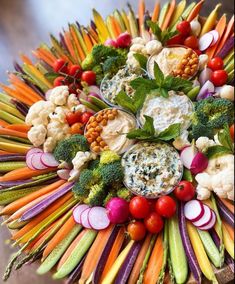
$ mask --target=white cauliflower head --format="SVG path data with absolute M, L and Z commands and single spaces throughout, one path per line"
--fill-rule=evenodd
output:
M 65 105 L 67 101 L 67 99 L 69 95 L 69 91 L 68 86 L 59 86 L 52 89 L 49 97 L 49 101 L 56 105 L 61 106 Z
M 146 50 L 149 55 L 155 54 L 160 52 L 161 51 L 163 47 L 162 48 L 162 43 L 160 41 L 156 40 L 153 40 L 149 41 L 146 45 Z
M 75 94 L 71 94 L 68 96 L 67 105 L 69 109 L 71 109 L 76 106 L 79 105 L 79 102 L 76 95 Z
M 31 128 L 28 132 L 28 138 L 30 141 L 34 146 L 34 147 L 38 147 L 42 145 L 46 139 L 47 131 L 46 127 L 44 125 L 40 124 L 32 127 Z
M 80 171 L 84 166 L 88 162 L 91 160 L 96 159 L 96 155 L 94 153 L 86 151 L 86 152 L 79 151 L 76 155 L 72 161 L 73 166 L 75 170 Z
M 200 137 L 197 139 L 195 145 L 196 143 L 196 146 L 200 152 L 204 152 L 210 147 L 216 145 L 216 142 L 214 140 L 210 139 L 207 137 L 201 136 L 203 137 Z
M 175 140 L 173 142 L 173 146 L 178 150 L 180 150 L 186 146 L 190 145 L 190 143 L 188 139 L 188 134 L 190 133 L 186 130 L 184 130 L 179 137 L 175 138 Z
M 143 38 L 141 37 L 136 37 L 132 39 L 132 44 L 139 44 L 144 45 L 148 42 Z
M 50 153 L 53 152 L 54 148 L 56 147 L 57 141 L 58 140 L 56 140 L 52 137 L 48 137 L 43 145 L 43 148 L 44 152 Z
M 70 130 L 70 129 L 69 125 L 64 123 L 60 123 L 60 122 L 55 120 L 50 122 L 47 127 L 47 135 L 48 137 L 52 137 L 56 140 L 59 141 L 65 138 L 69 134 Z
M 53 121 L 57 121 L 61 123 L 67 123 L 66 120 L 66 115 L 69 110 L 65 107 L 56 107 L 53 113 L 52 112 L 49 116 L 52 122 Z

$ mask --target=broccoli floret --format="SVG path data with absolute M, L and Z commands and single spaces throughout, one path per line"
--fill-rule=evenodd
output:
M 209 97 L 209 98 L 197 102 L 195 106 L 196 116 L 199 122 L 206 126 L 210 128 L 217 129 L 224 128 L 222 127 L 226 124 L 232 125 L 234 117 L 233 108 L 233 103 L 230 101 L 226 99 Z
M 115 161 L 113 162 L 108 164 L 100 165 L 97 171 L 98 175 L 100 175 L 105 185 L 110 186 L 114 185 L 117 183 L 118 183 L 122 182 L 124 175 L 122 166 L 120 161 Z
M 82 187 L 79 182 L 76 182 L 73 187 L 72 190 L 76 198 L 79 198 L 81 201 L 88 196 L 89 192 L 89 190 L 85 188 Z
M 116 49 L 112 47 L 103 45 L 104 44 L 99 44 L 94 46 L 91 53 L 94 60 L 96 64 L 98 64 L 105 61 L 108 57 L 113 57 L 118 55 L 118 53 Z
M 103 70 L 104 74 L 110 75 L 110 76 L 115 74 L 119 71 L 120 67 L 124 65 L 126 61 L 126 58 L 122 56 L 118 55 L 119 56 L 110 57 L 104 61 L 103 66 Z
M 109 150 L 105 151 L 104 150 L 101 154 L 100 159 L 100 163 L 103 164 L 108 164 L 121 159 L 120 158 L 120 157 L 116 152 Z
M 101 184 L 97 184 L 93 186 L 92 187 L 87 198 L 83 201 L 86 203 L 92 206 L 97 206 L 102 205 L 106 195 L 106 192 L 104 186 Z
M 90 54 L 89 53 L 83 61 L 82 60 L 81 66 L 83 70 L 91 70 L 95 65 L 96 64 L 93 57 L 91 53 Z
M 73 158 L 75 157 L 77 152 L 79 151 L 83 151 L 84 152 L 89 150 L 89 146 L 87 141 L 85 137 L 81 135 L 77 134 L 72 136 L 71 137 L 66 139 L 59 142 L 53 152 L 54 156 L 57 161 L 64 161 L 68 163 L 71 163 Z
M 96 160 L 92 160 L 88 163 L 88 167 L 87 168 L 91 170 L 92 170 L 98 167 L 99 165 L 99 161 L 100 163 L 99 159 L 94 159 Z
M 86 188 L 88 191 L 93 184 L 93 171 L 88 169 L 85 169 L 81 171 L 79 178 L 79 183 L 82 188 Z
M 192 124 L 192 130 L 190 132 L 190 138 L 194 139 L 198 139 L 200 137 L 205 136 L 211 139 L 212 139 L 214 135 L 214 131 L 213 128 L 206 126 L 208 125 L 203 125 L 202 123 L 198 122 L 196 124 Z
M 97 65 L 93 67 L 92 70 L 92 71 L 96 73 L 96 75 L 100 75 L 104 76 L 102 67 L 100 66 L 102 65 Z
M 127 188 L 123 187 L 124 188 L 120 188 L 117 192 L 117 196 L 124 199 L 128 201 L 130 201 L 130 200 L 132 196 L 132 194 Z

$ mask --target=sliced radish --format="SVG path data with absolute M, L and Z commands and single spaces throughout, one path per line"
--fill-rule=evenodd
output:
M 88 229 L 92 229 L 92 228 L 89 222 L 88 215 L 91 209 L 92 208 L 89 208 L 85 209 L 81 214 L 81 218 L 80 216 L 82 226 Z
M 212 43 L 214 39 L 213 34 L 209 33 L 207 33 L 203 35 L 199 40 L 199 50 L 201 51 L 205 51 Z
M 198 229 L 207 231 L 213 228 L 216 222 L 216 215 L 214 211 L 212 211 L 212 218 L 208 225 L 200 227 L 198 227 Z
M 45 166 L 50 168 L 51 167 L 57 167 L 59 164 L 55 158 L 54 158 L 53 154 L 49 153 L 43 153 L 41 157 L 41 161 L 43 165 L 44 164 Z
M 212 34 L 213 38 L 213 40 L 211 44 L 211 46 L 214 46 L 217 42 L 219 38 L 219 34 L 217 30 L 213 30 L 208 33 L 211 34 Z
M 210 222 L 212 219 L 212 211 L 207 205 L 203 204 L 204 209 L 204 213 L 203 215 L 198 221 L 192 222 L 194 226 L 198 227 L 207 226 Z
M 43 150 L 39 148 L 32 148 L 27 152 L 26 156 L 26 160 L 30 155 L 37 153 L 43 153 Z
M 106 209 L 102 207 L 97 206 L 90 209 L 88 217 L 89 218 L 89 222 L 93 229 L 97 230 L 101 230 L 106 228 L 109 226 L 110 222 L 110 221 L 108 217 Z
M 57 171 L 57 175 L 62 179 L 64 180 L 68 180 L 70 177 L 70 170 L 68 169 L 61 169 Z
M 189 200 L 184 206 L 184 214 L 186 218 L 187 219 L 193 222 L 195 222 L 201 219 L 204 214 L 204 210 L 203 203 L 201 201 L 197 200 Z
M 198 151 L 197 150 L 195 146 L 193 145 L 188 146 L 184 147 L 180 154 L 180 157 L 183 164 L 187 169 L 190 169 L 192 162 L 194 158 Z
M 81 204 L 74 208 L 73 213 L 73 217 L 76 223 L 81 224 L 81 216 L 82 212 L 86 210 L 87 209 L 89 209 L 89 206 L 85 204 Z
M 213 83 L 211 81 L 207 80 L 200 90 L 197 96 L 197 100 L 199 100 L 203 99 L 206 93 L 209 92 L 213 93 L 215 91 L 215 87 Z
M 195 175 L 202 172 L 207 168 L 208 164 L 208 159 L 202 152 L 198 152 L 195 156 L 192 162 L 190 167 L 190 171 Z
M 35 155 L 33 154 L 29 155 L 26 159 L 26 163 L 28 167 L 29 168 L 33 170 L 35 170 L 35 169 L 32 164 L 32 157 Z
M 47 169 L 48 167 L 44 165 L 41 161 L 41 155 L 42 157 L 43 153 L 35 153 L 37 154 L 33 154 L 32 157 L 31 161 L 32 165 L 35 168 L 33 169 L 40 170 Z

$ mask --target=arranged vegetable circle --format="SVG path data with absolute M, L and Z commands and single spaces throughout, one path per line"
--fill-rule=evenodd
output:
M 12 232 L 12 239 L 20 248 L 10 261 L 3 276 L 4 282 L 8 279 L 13 268 L 18 269 L 24 265 L 40 260 L 40 265 L 37 271 L 40 275 L 51 271 L 54 280 L 64 279 L 67 284 L 78 283 L 110 284 L 203 283 L 207 280 L 213 283 L 225 283 L 234 280 L 234 66 L 234 17 L 228 19 L 225 14 L 219 18 L 218 14 L 221 4 L 217 5 L 204 20 L 200 15 L 204 0 L 188 4 L 184 0 L 178 3 L 173 0 L 161 6 L 157 1 L 152 14 L 146 9 L 144 0 L 139 0 L 138 15 L 128 3 L 128 10 L 115 11 L 105 19 L 94 9 L 91 24 L 85 27 L 77 23 L 70 24 L 58 39 L 51 35 L 51 45 L 43 44 L 33 51 L 34 59 L 21 55 L 22 64 L 14 63 L 15 71 L 9 72 L 9 86 L 1 83 L 0 105 L 0 215 L 4 217 L 4 223 Z

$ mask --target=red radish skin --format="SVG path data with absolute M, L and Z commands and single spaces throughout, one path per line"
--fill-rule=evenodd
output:
M 115 40 L 111 39 L 107 39 L 104 44 L 106 46 L 111 46 L 115 48 L 117 48 L 117 42 Z
M 89 206 L 85 204 L 81 204 L 74 208 L 73 213 L 73 217 L 75 222 L 79 224 L 81 224 L 81 213 L 85 210 L 89 208 Z
M 212 211 L 207 205 L 203 204 L 204 209 L 204 213 L 203 215 L 198 221 L 192 222 L 194 226 L 198 227 L 202 227 L 206 226 L 211 222 L 212 218 L 213 214 L 212 216 Z
M 193 145 L 189 145 L 191 146 L 187 146 L 184 148 L 183 149 L 180 154 L 180 157 L 183 164 L 187 169 L 190 169 L 192 162 L 194 158 L 198 151 L 197 150 L 195 146 Z
M 126 222 L 129 216 L 129 205 L 127 201 L 121 198 L 116 197 L 114 198 L 113 198 L 108 202 L 106 206 L 107 212 L 108 217 L 111 223 L 118 224 Z
M 195 222 L 201 219 L 204 214 L 205 209 L 204 211 L 203 203 L 201 201 L 197 200 L 193 199 L 195 200 L 188 201 L 184 206 L 184 214 L 186 218 L 187 219 L 192 222 Z
M 213 40 L 211 44 L 211 46 L 214 46 L 217 42 L 219 38 L 219 34 L 217 30 L 213 30 L 208 33 L 212 34 L 213 38 Z
M 204 51 L 211 46 L 212 43 L 214 39 L 213 34 L 209 33 L 207 33 L 203 35 L 199 40 L 199 49 L 200 51 Z
M 43 153 L 43 150 L 39 148 L 32 148 L 27 152 L 26 156 L 26 160 L 30 155 L 38 153 Z
M 41 156 L 41 161 L 44 166 L 45 164 L 45 166 L 50 168 L 51 167 L 57 167 L 59 164 L 54 157 L 53 154 L 49 153 L 43 153 Z
M 117 47 L 124 48 L 129 47 L 131 43 L 131 41 L 132 39 L 130 34 L 126 32 L 121 34 L 120 34 L 117 39 L 116 41 Z
M 192 162 L 190 169 L 191 172 L 195 175 L 202 172 L 207 168 L 208 164 L 208 159 L 203 153 L 199 152 L 195 155 L 195 156 Z
M 89 223 L 88 216 L 89 212 L 91 209 L 92 208 L 88 208 L 84 210 L 81 214 L 81 225 L 86 228 L 88 229 L 92 229 L 91 225 Z
M 34 168 L 34 169 L 39 170 L 47 169 L 48 167 L 44 165 L 41 161 L 41 156 L 42 158 L 43 153 L 35 153 L 37 154 L 33 154 L 31 161 L 32 165 Z
M 35 155 L 33 154 L 29 155 L 26 159 L 26 163 L 28 167 L 29 168 L 33 170 L 37 170 L 33 167 L 32 162 L 32 157 Z
M 106 228 L 110 225 L 110 221 L 107 215 L 107 212 L 105 208 L 104 207 L 96 206 L 92 208 L 91 208 L 88 214 L 88 219 L 89 223 L 92 228 L 93 229 L 97 230 L 101 230 Z
M 214 211 L 212 211 L 212 218 L 208 225 L 203 226 L 199 227 L 197 228 L 201 230 L 207 231 L 213 228 L 216 222 L 216 215 Z

